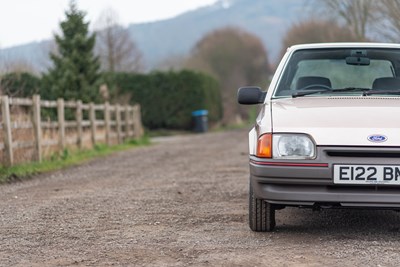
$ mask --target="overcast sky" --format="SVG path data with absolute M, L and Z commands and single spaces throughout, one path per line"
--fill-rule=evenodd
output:
M 64 12 L 68 7 L 69 0 L 0 0 L 0 49 L 29 42 L 52 38 L 54 32 L 58 31 L 59 27 L 58 25 L 65 17 Z M 173 17 L 186 11 L 217 2 L 217 0 L 77 0 L 78 8 L 87 12 L 87 19 L 93 22 L 97 20 L 101 12 L 110 7 L 118 13 L 120 22 L 125 25 L 131 23 L 146 22 L 169 18 Z

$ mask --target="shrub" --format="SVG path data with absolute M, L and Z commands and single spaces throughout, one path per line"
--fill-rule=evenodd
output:
M 207 109 L 209 112 L 209 119 L 210 123 L 214 123 L 220 120 L 222 116 L 222 112 L 220 92 L 218 82 L 213 78 L 205 74 L 193 72 L 193 71 L 184 70 L 179 72 L 170 71 L 168 72 L 154 72 L 147 75 L 127 73 L 117 73 L 112 75 L 108 74 L 107 82 L 112 90 L 112 94 L 119 95 L 124 95 L 130 98 L 131 103 L 137 103 L 141 104 L 143 123 L 148 129 L 190 129 L 192 125 L 192 111 L 200 109 Z
M 25 72 L 20 73 L 16 72 L 11 72 L 13 73 L 8 73 L 0 77 L 0 89 L 1 93 L 16 97 L 32 97 L 33 94 L 37 94 L 39 90 L 40 84 L 40 78 L 32 74 Z

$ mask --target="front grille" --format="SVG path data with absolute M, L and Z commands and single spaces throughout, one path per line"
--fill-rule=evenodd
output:
M 331 157 L 347 157 L 368 158 L 400 158 L 400 152 L 396 151 L 345 151 L 340 151 L 334 150 L 336 151 L 328 151 L 330 150 L 326 151 L 326 154 Z

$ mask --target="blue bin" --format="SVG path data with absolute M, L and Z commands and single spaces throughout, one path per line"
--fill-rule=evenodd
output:
M 193 122 L 193 128 L 194 132 L 201 133 L 207 132 L 208 130 L 208 111 L 206 110 L 197 110 L 192 112 Z

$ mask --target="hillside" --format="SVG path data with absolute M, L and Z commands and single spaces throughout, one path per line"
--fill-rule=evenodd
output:
M 304 13 L 306 0 L 221 0 L 215 4 L 184 13 L 174 18 L 150 23 L 134 24 L 129 25 L 128 29 L 142 52 L 147 66 L 151 69 L 156 67 L 159 63 L 170 57 L 186 55 L 196 43 L 207 33 L 221 27 L 232 26 L 239 27 L 255 34 L 261 38 L 272 60 L 277 60 L 281 47 L 281 40 L 287 29 L 294 22 L 299 21 Z M 11 60 L 30 62 L 36 68 L 44 70 L 49 64 L 45 51 L 49 45 L 49 41 L 44 41 L 40 43 L 31 43 L 6 49 L 0 50 L 4 58 Z
M 267 49 L 272 59 L 276 59 L 281 49 L 281 40 L 287 29 L 294 21 L 297 21 L 304 10 L 304 0 L 237 0 L 235 1 L 220 1 L 214 5 L 201 8 L 181 15 L 172 19 L 168 20 L 151 23 L 131 25 L 129 27 L 130 32 L 143 52 L 148 63 L 153 66 L 160 60 L 169 56 L 187 54 L 194 45 L 199 40 L 207 33 L 218 28 L 228 26 L 237 26 L 255 34 L 261 38 Z

